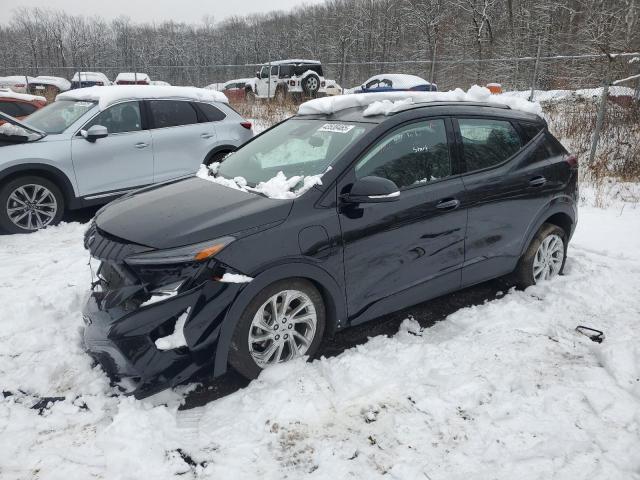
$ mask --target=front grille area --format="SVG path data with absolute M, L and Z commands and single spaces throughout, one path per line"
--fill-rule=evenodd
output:
M 127 242 L 104 232 L 99 229 L 94 222 L 87 231 L 84 238 L 84 248 L 90 251 L 91 256 L 100 260 L 116 263 L 123 263 L 124 258 L 134 254 L 140 253 L 151 250 L 151 248 Z

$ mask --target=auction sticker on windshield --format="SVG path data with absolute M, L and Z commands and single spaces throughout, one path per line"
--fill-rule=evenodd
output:
M 320 132 L 345 133 L 346 133 L 353 129 L 356 126 L 352 125 L 344 124 L 329 123 L 324 125 L 317 131 Z

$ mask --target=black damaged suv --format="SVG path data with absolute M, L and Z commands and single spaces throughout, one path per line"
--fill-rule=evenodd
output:
M 539 116 L 489 104 L 429 102 L 405 105 L 393 114 L 365 116 L 363 106 L 347 108 L 325 115 L 297 115 L 254 138 L 206 174 L 143 189 L 113 202 L 98 213 L 85 238 L 86 249 L 101 262 L 91 296 L 84 311 L 86 349 L 126 391 L 141 397 L 185 381 L 200 368 L 220 376 L 231 365 L 247 378 L 255 378 L 266 366 L 300 356 L 314 356 L 324 335 L 489 279 L 512 273 L 522 288 L 562 273 L 567 246 L 577 222 L 577 162 L 549 132 Z M 290 182 L 270 182 L 281 172 Z

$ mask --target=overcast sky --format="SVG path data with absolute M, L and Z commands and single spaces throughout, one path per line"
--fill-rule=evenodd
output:
M 20 6 L 59 9 L 64 10 L 69 13 L 80 14 L 88 16 L 97 15 L 110 19 L 125 15 L 137 22 L 160 22 L 168 19 L 193 23 L 201 21 L 205 15 L 212 16 L 216 22 L 235 15 L 245 15 L 251 13 L 266 12 L 274 10 L 288 10 L 298 5 L 320 3 L 325 0 L 276 0 L 272 1 L 258 0 L 225 1 L 187 0 L 108 0 L 104 1 L 78 0 L 21 0 L 17 1 L 7 0 L 0 0 L 0 3 L 8 2 L 7 6 L 0 7 L 0 23 L 7 23 L 12 15 L 12 7 Z

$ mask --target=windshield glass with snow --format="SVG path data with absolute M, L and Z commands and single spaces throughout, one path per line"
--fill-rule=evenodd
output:
M 96 105 L 95 102 L 66 100 L 59 100 L 35 112 L 26 119 L 25 123 L 45 132 L 49 134 L 58 134 L 63 132 L 84 114 Z
M 339 122 L 328 122 L 324 120 L 299 120 L 295 119 L 282 123 L 249 143 L 228 157 L 219 167 L 217 175 L 230 179 L 241 177 L 251 186 L 255 186 L 262 182 L 266 182 L 275 177 L 281 172 L 288 178 L 299 176 L 304 177 L 320 175 L 326 171 L 346 148 L 373 126 L 368 124 Z

